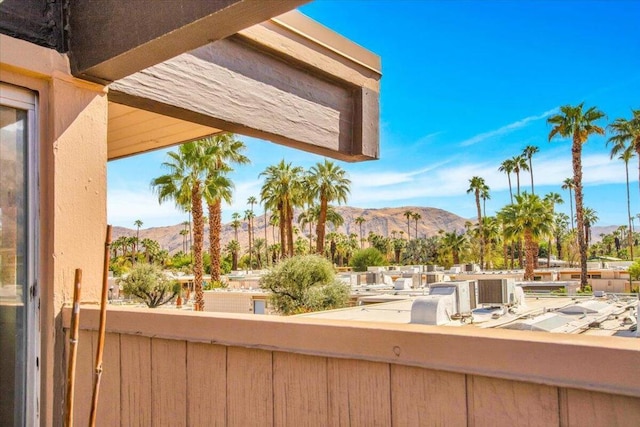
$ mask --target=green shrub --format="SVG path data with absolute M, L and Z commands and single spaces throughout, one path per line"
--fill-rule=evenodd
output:
M 350 265 L 353 269 L 353 271 L 360 272 L 367 271 L 367 267 L 374 266 L 383 266 L 385 262 L 384 258 L 381 252 L 375 248 L 372 247 L 364 249 L 358 250 L 353 256 L 350 262 Z
M 126 277 L 119 279 L 118 284 L 122 285 L 123 291 L 125 295 L 132 295 L 142 300 L 150 308 L 154 308 L 166 304 L 176 297 L 180 291 L 180 286 L 178 282 L 168 279 L 158 266 L 150 264 L 136 264 L 130 271 Z
M 345 307 L 349 301 L 350 290 L 348 286 L 343 284 L 336 279 L 334 269 L 330 261 L 317 255 L 302 255 L 286 259 L 281 262 L 261 278 L 260 284 L 262 288 L 271 291 L 270 302 L 276 311 L 286 315 Z
M 228 284 L 226 282 L 222 281 L 209 281 L 204 284 L 203 289 L 204 290 L 210 290 L 223 288 L 227 288 Z

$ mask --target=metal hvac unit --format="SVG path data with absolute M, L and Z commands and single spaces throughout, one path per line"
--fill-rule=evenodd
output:
M 497 305 L 509 305 L 515 302 L 515 283 L 513 279 L 502 278 L 502 279 L 493 278 L 489 279 L 478 279 L 477 283 L 478 295 L 478 304 Z
M 453 293 L 455 294 L 455 312 L 451 314 L 464 316 L 470 314 L 472 310 L 476 307 L 475 288 L 475 281 L 469 280 L 462 281 L 453 281 L 429 284 L 429 295 L 449 295 Z

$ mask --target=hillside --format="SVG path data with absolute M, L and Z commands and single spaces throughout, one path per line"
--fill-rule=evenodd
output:
M 437 234 L 440 229 L 450 231 L 455 230 L 462 231 L 467 220 L 450 212 L 436 208 L 422 207 L 406 207 L 371 209 L 367 209 L 342 206 L 335 209 L 344 217 L 344 225 L 338 228 L 338 232 L 349 234 L 354 233 L 359 234 L 359 227 L 355 222 L 355 218 L 361 216 L 366 220 L 362 225 L 363 236 L 367 236 L 370 231 L 382 235 L 390 235 L 394 231 L 407 233 L 407 221 L 403 214 L 407 210 L 420 213 L 421 218 L 418 222 L 418 237 L 429 237 Z M 158 241 L 162 248 L 167 250 L 172 254 L 182 249 L 183 238 L 179 233 L 184 227 L 181 223 L 171 226 L 157 227 L 145 229 L 140 229 L 140 239 L 148 238 Z M 265 227 L 264 214 L 253 219 L 256 237 L 265 238 Z M 222 247 L 234 238 L 234 229 L 228 224 L 223 224 L 222 235 Z M 113 228 L 113 241 L 122 235 L 131 236 L 136 235 L 136 230 L 117 226 Z M 247 247 L 248 241 L 247 225 L 244 221 L 238 232 L 238 238 L 243 248 Z M 267 239 L 270 245 L 274 240 L 274 230 L 269 226 L 267 233 Z M 411 237 L 415 232 L 415 221 L 410 220 Z M 208 225 L 205 229 L 205 248 L 208 243 Z M 308 229 L 301 232 L 305 237 L 308 233 Z M 331 231 L 331 225 L 328 224 L 327 232 Z M 294 216 L 297 220 L 298 213 Z

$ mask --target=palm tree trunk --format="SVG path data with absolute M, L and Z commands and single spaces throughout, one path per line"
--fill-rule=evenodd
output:
M 480 268 L 484 270 L 484 237 L 482 219 L 482 215 L 480 203 L 480 197 L 479 190 L 476 188 L 475 193 L 476 203 L 478 219 L 478 226 L 480 238 Z
M 293 257 L 294 253 L 293 225 L 293 218 L 294 216 L 293 207 L 290 202 L 287 205 L 287 227 L 288 225 L 287 233 L 288 255 L 289 257 Z
M 574 135 L 572 147 L 572 159 L 574 178 L 574 188 L 576 207 L 577 233 L 580 258 L 581 275 L 580 284 L 581 290 L 584 290 L 587 285 L 587 250 L 584 232 L 584 218 L 583 203 L 582 180 L 581 151 L 582 146 L 578 135 Z
M 633 262 L 634 257 L 633 250 L 633 231 L 631 218 L 632 218 L 631 214 L 630 203 L 630 195 L 629 176 L 628 163 L 626 160 L 625 163 L 626 179 L 627 201 L 628 219 L 629 227 L 629 231 L 628 236 L 630 252 L 630 258 Z
M 193 261 L 195 297 L 195 311 L 204 311 L 203 282 L 203 249 L 204 223 L 202 205 L 202 197 L 199 182 L 192 187 L 192 202 L 193 232 L 194 237 L 193 246 Z
M 512 184 L 511 181 L 510 177 L 510 173 L 507 173 L 508 178 L 508 182 L 510 195 L 510 203 L 513 204 Z
M 328 203 L 326 197 L 321 197 L 320 202 L 320 209 L 318 221 L 316 228 L 317 241 L 316 248 L 316 254 L 322 255 L 324 251 L 324 247 L 325 231 Z
M 534 270 L 535 246 L 535 242 L 533 242 L 532 233 L 530 229 L 525 229 L 524 234 L 525 257 L 526 259 L 525 267 L 524 280 L 533 280 L 534 276 L 533 274 Z
M 571 223 L 571 228 L 573 232 L 575 228 L 574 225 L 574 216 L 573 201 L 573 197 L 571 188 L 569 188 L 570 198 L 570 205 Z
M 221 218 L 222 214 L 221 209 L 221 202 L 218 198 L 213 204 L 208 204 L 209 220 L 209 250 L 211 265 L 210 267 L 211 279 L 213 281 L 219 282 L 221 277 L 221 267 L 220 263 L 221 255 L 220 234 L 221 228 Z

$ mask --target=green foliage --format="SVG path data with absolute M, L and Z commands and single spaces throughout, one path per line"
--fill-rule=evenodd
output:
M 375 248 L 372 247 L 356 251 L 351 260 L 350 265 L 354 271 L 358 272 L 367 271 L 367 267 L 372 266 L 381 266 L 385 264 L 385 260 L 383 256 L 379 250 Z
M 154 308 L 165 304 L 172 300 L 180 291 L 180 285 L 175 281 L 169 280 L 158 266 L 150 264 L 138 264 L 131 269 L 127 276 L 117 281 L 123 288 L 123 292 L 127 295 L 132 295 L 141 299 L 150 308 Z
M 203 286 L 203 290 L 212 290 L 216 289 L 227 288 L 228 286 L 227 282 L 221 281 L 209 281 Z
M 632 280 L 640 280 L 640 260 L 636 260 L 629 266 L 628 270 Z
M 317 255 L 293 256 L 281 262 L 263 276 L 260 282 L 261 287 L 272 292 L 270 302 L 277 312 L 286 315 L 345 307 L 350 295 L 349 287 L 336 280 L 334 268 L 328 260 Z
M 578 290 L 577 293 L 579 295 L 590 295 L 594 292 L 592 292 L 592 288 L 590 285 L 586 285 L 583 290 Z

